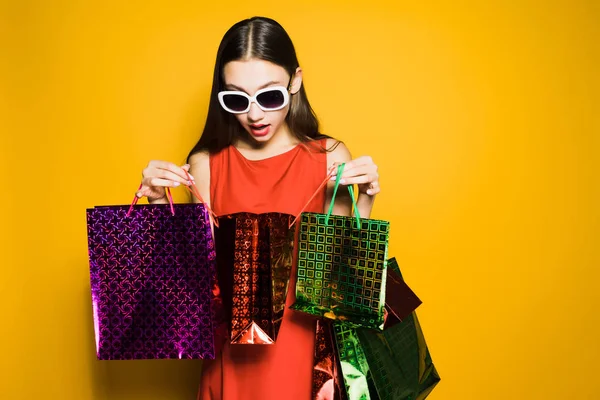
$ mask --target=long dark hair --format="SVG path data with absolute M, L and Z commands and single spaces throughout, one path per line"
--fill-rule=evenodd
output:
M 274 20 L 263 17 L 254 17 L 239 22 L 232 26 L 225 34 L 218 49 L 214 71 L 212 86 L 207 117 L 204 129 L 199 140 L 189 153 L 188 158 L 199 151 L 217 152 L 231 145 L 234 139 L 246 133 L 243 128 L 233 115 L 222 109 L 218 101 L 218 92 L 224 89 L 223 68 L 228 62 L 240 60 L 257 59 L 268 61 L 284 68 L 292 77 L 299 65 L 294 46 L 289 36 L 282 26 Z M 310 105 L 303 84 L 299 91 L 291 97 L 290 108 L 285 120 L 292 134 L 302 143 L 311 142 L 317 139 L 328 137 L 319 133 L 319 124 L 316 116 Z

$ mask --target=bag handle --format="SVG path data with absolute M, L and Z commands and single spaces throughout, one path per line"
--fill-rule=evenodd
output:
M 336 180 L 333 193 L 328 212 L 326 216 L 326 223 L 328 223 L 330 217 L 333 211 L 333 208 L 338 188 L 340 184 L 340 180 L 346 163 L 343 163 L 338 166 Z M 320 185 L 291 223 L 289 225 L 289 229 L 293 226 L 301 215 L 312 201 L 322 189 L 330 180 L 333 175 L 333 171 L 329 172 L 324 181 Z M 359 227 L 360 227 L 360 217 L 352 185 L 347 186 L 347 187 L 351 197 L 354 210 L 355 217 Z
M 341 177 L 346 163 L 343 163 L 338 166 L 336 180 L 333 193 L 328 212 L 325 219 L 325 223 L 327 224 L 332 213 L 335 200 L 338 188 L 340 184 Z M 352 185 L 348 185 L 347 188 L 349 192 L 351 198 L 355 216 L 357 223 L 358 227 L 360 227 L 360 217 Z
M 186 187 L 192 194 L 195 197 L 205 206 L 209 214 L 209 217 L 214 226 L 219 227 L 218 220 L 216 215 L 210 207 L 203 199 L 195 183 L 191 178 L 188 172 L 184 170 L 189 182 L 191 182 L 191 185 Z M 172 195 L 169 187 L 165 187 L 165 191 L 168 199 L 172 215 L 175 215 L 174 209 L 174 205 Z M 139 199 L 136 195 L 134 198 L 126 215 L 129 216 L 134 207 L 137 203 Z M 139 191 L 142 187 L 141 183 L 138 189 Z
M 194 181 L 191 177 L 188 172 L 184 170 L 186 174 L 188 181 L 191 182 L 191 185 L 186 187 L 206 208 L 209 214 L 209 218 L 215 227 L 219 227 L 217 216 L 208 204 L 203 199 Z

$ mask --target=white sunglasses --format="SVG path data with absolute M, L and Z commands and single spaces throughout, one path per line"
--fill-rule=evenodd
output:
M 241 91 L 222 91 L 218 93 L 218 99 L 221 106 L 228 112 L 235 114 L 247 113 L 250 109 L 251 103 L 255 102 L 262 111 L 275 111 L 284 108 L 289 102 L 289 94 L 288 89 L 282 86 L 275 86 L 262 89 L 257 91 L 253 96 Z

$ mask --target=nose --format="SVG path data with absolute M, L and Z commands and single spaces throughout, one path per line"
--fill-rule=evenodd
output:
M 251 123 L 254 122 L 260 121 L 264 116 L 264 111 L 261 110 L 255 102 L 251 103 L 250 108 L 247 115 L 248 119 Z

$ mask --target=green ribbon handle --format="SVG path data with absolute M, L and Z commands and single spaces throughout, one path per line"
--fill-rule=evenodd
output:
M 325 223 L 328 224 L 330 217 L 332 213 L 338 188 L 340 184 L 341 177 L 346 163 L 341 163 L 338 167 L 334 189 L 329 208 L 328 212 L 325 219 Z M 357 204 L 352 185 L 347 186 L 351 198 L 355 217 L 357 222 L 357 226 L 359 229 L 361 225 L 360 221 L 360 217 Z

